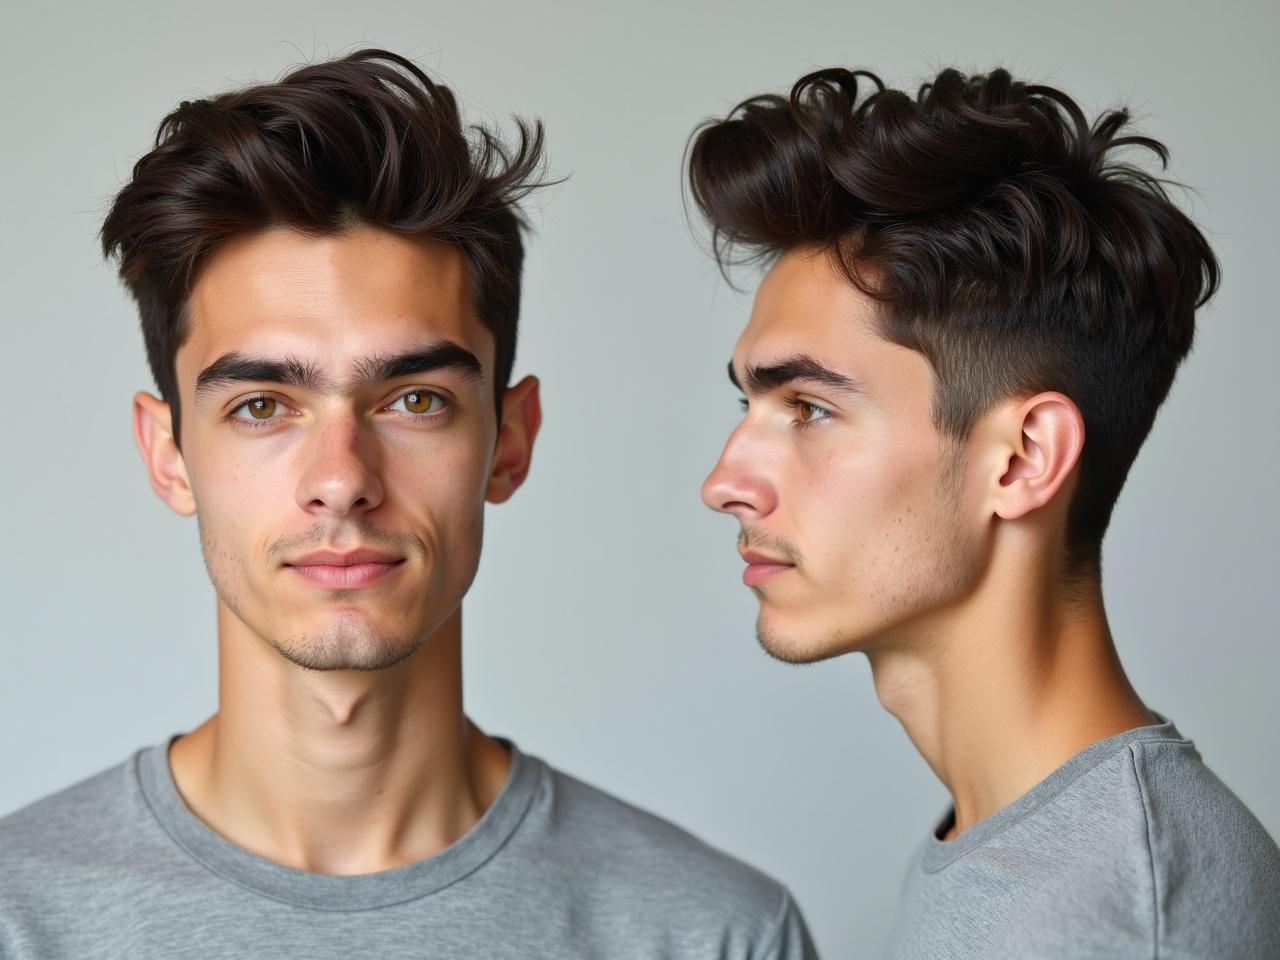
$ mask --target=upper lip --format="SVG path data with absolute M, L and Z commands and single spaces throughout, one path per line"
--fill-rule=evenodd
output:
M 739 551 L 742 559 L 749 565 L 764 564 L 781 565 L 785 565 L 789 566 L 793 565 L 789 561 L 764 554 L 751 550 Z
M 329 550 L 316 551 L 299 557 L 287 563 L 286 566 L 322 565 L 331 566 L 346 566 L 362 563 L 389 563 L 398 562 L 402 557 L 371 549 L 359 549 L 348 552 L 341 552 Z

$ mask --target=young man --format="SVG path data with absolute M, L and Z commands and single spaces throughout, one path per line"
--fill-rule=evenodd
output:
M 524 482 L 541 416 L 536 379 L 507 386 L 514 352 L 522 250 L 516 200 L 538 184 L 542 127 L 522 124 L 514 149 L 481 131 L 468 142 L 452 94 L 395 54 L 367 51 L 295 71 L 279 82 L 183 104 L 162 122 L 155 148 L 140 160 L 104 222 L 103 240 L 140 307 L 148 354 L 162 397 L 135 396 L 135 435 L 157 494 L 179 515 L 197 515 L 205 560 L 218 597 L 220 708 L 206 723 L 0 821 L 0 957 L 204 957 L 810 957 L 802 917 L 781 885 L 665 823 L 566 776 L 475 727 L 462 713 L 460 603 L 477 569 L 485 502 L 502 503 Z
M 1059 90 L 1017 82 L 1002 70 L 971 77 L 946 69 L 912 98 L 866 73 L 834 69 L 805 76 L 786 97 L 757 96 L 696 133 L 690 155 L 692 195 L 712 226 L 720 262 L 755 256 L 772 261 L 730 362 L 730 378 L 746 395 L 744 414 L 702 490 L 705 503 L 738 519 L 745 581 L 759 599 L 758 640 L 776 658 L 805 663 L 859 650 L 870 659 L 876 691 L 952 795 L 953 807 L 927 836 L 909 871 L 889 952 L 891 957 L 1280 957 L 1280 851 L 1251 813 L 1203 764 L 1192 743 L 1139 699 L 1119 663 L 1103 607 L 1099 561 L 1101 540 L 1127 472 L 1192 341 L 1194 311 L 1216 288 L 1219 268 L 1204 238 L 1148 173 L 1115 159 L 1115 148 L 1140 145 L 1166 157 L 1162 144 L 1125 132 L 1126 112 L 1109 112 L 1090 126 L 1076 104 Z

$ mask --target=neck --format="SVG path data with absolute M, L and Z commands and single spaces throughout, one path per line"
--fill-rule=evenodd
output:
M 469 723 L 462 710 L 460 612 L 455 612 L 416 652 L 391 668 L 377 671 L 310 671 L 288 662 L 219 602 L 219 711 L 199 728 L 175 742 L 169 756 L 175 780 L 189 808 L 215 831 L 244 849 L 278 863 L 319 873 L 360 874 L 393 868 L 438 853 L 471 828 L 504 785 L 511 761 L 505 749 Z
M 1131 687 L 1120 663 L 1107 624 L 1099 584 L 1067 594 L 1058 584 L 1054 564 L 1018 557 L 1002 566 L 995 561 L 968 598 L 933 617 L 930 623 L 869 653 L 878 698 L 892 713 L 954 798 L 955 820 L 947 840 L 1017 799 L 1078 752 L 1109 736 L 1156 721 Z

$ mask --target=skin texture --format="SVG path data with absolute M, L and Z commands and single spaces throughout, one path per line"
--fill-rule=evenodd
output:
M 190 295 L 191 331 L 175 357 L 183 412 L 181 453 L 173 441 L 169 405 L 145 392 L 135 396 L 135 436 L 157 493 L 180 515 L 197 515 L 203 554 L 217 597 L 220 679 L 219 712 L 170 748 L 177 786 L 194 813 L 234 843 L 276 862 L 318 872 L 348 874 L 388 869 L 435 853 L 467 832 L 502 788 L 511 763 L 506 749 L 470 724 L 461 708 L 461 602 L 479 563 L 485 503 L 505 501 L 525 479 L 540 419 L 537 381 L 530 377 L 505 391 L 500 412 L 493 407 L 493 339 L 475 314 L 464 259 L 456 248 L 363 226 L 332 237 L 309 237 L 281 227 L 235 238 L 216 251 L 201 269 Z M 293 565 L 311 551 L 374 548 L 399 561 L 372 584 L 347 589 L 311 582 Z M 198 374 L 229 353 L 272 360 L 295 359 L 318 379 L 314 384 L 224 381 L 196 394 Z M 357 376 L 375 360 L 448 342 L 479 360 L 480 377 L 455 365 L 372 381 Z
M 793 562 L 795 567 L 754 588 L 760 601 L 759 636 L 764 648 L 781 659 L 807 662 L 882 642 L 895 626 L 921 607 L 937 604 L 964 587 L 972 576 L 974 544 L 960 518 L 957 484 L 946 482 L 955 453 L 932 429 L 927 405 L 932 376 L 924 356 L 883 341 L 874 334 L 871 306 L 850 287 L 817 272 L 827 261 L 794 256 L 781 260 L 761 285 L 750 321 L 734 353 L 733 364 L 739 383 L 747 383 L 746 371 L 802 355 L 851 379 L 848 390 L 804 381 L 749 398 L 750 406 L 702 491 L 707 505 L 736 514 L 742 524 L 741 546 Z
M 951 792 L 957 809 L 953 836 L 1016 799 L 1082 748 L 1106 736 L 1154 721 L 1123 673 L 1108 630 L 1099 583 L 1071 588 L 1064 579 L 1066 514 L 1084 441 L 1084 422 L 1071 399 L 1055 391 L 1009 398 L 985 413 L 962 444 L 941 436 L 929 419 L 935 379 L 926 357 L 880 336 L 875 303 L 851 285 L 826 253 L 803 247 L 784 254 L 767 272 L 731 361 L 734 380 L 744 386 L 749 406 L 702 489 L 704 503 L 739 520 L 739 552 L 782 563 L 767 577 L 747 577 L 759 603 L 758 638 L 768 653 L 790 662 L 810 662 L 857 651 L 869 656 L 878 696 Z M 799 358 L 810 360 L 848 383 L 835 385 L 810 375 L 779 380 L 767 371 Z

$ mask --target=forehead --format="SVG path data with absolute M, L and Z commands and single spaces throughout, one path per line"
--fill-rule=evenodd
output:
M 881 334 L 878 316 L 879 304 L 852 285 L 830 255 L 807 248 L 788 251 L 769 269 L 756 294 L 751 317 L 736 346 L 732 364 L 739 375 L 749 367 L 766 366 L 797 355 L 805 355 L 820 364 L 855 381 L 865 402 L 893 417 L 918 420 L 928 416 L 934 384 L 933 369 L 922 352 L 894 343 Z
M 807 248 L 788 251 L 773 264 L 759 285 L 748 324 L 738 340 L 734 364 L 758 364 L 797 353 L 806 353 L 835 368 L 853 361 L 872 362 L 879 351 L 888 345 L 876 332 L 876 303 L 852 286 L 827 254 Z
M 465 259 L 457 247 L 439 242 L 401 236 L 376 227 L 360 226 L 337 235 L 311 236 L 280 226 L 234 238 L 216 251 L 201 268 L 189 297 L 190 330 L 176 357 L 183 382 L 189 382 L 202 365 L 231 350 L 256 355 L 305 355 L 324 367 L 340 370 L 348 359 L 393 352 L 426 339 L 446 338 L 474 352 L 488 368 L 492 366 L 493 338 L 475 313 Z

